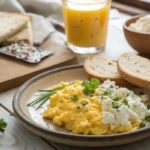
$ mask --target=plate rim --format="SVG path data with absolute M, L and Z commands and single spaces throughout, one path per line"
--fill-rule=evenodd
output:
M 33 77 L 27 81 L 22 85 L 19 88 L 16 92 L 13 98 L 13 109 L 17 117 L 22 121 L 26 123 L 37 130 L 39 130 L 47 134 L 57 135 L 62 137 L 69 138 L 81 138 L 85 140 L 87 139 L 90 140 L 90 139 L 94 140 L 98 139 L 96 140 L 111 138 L 119 138 L 132 135 L 143 133 L 149 131 L 150 131 L 150 125 L 149 127 L 145 127 L 134 131 L 122 133 L 106 135 L 89 135 L 79 134 L 67 133 L 56 131 L 51 130 L 47 128 L 43 127 L 39 125 L 31 119 L 24 114 L 21 110 L 19 106 L 19 100 L 22 94 L 25 90 L 29 86 L 34 82 L 44 77 L 52 74 L 55 73 L 67 70 L 77 69 L 80 68 L 84 68 L 83 65 L 71 65 L 69 66 L 61 67 L 44 72 L 37 75 Z

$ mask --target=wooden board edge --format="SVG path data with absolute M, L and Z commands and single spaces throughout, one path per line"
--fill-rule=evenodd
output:
M 32 73 L 28 75 L 24 75 L 19 77 L 15 79 L 15 78 L 11 80 L 5 81 L 0 83 L 0 92 L 2 92 L 16 87 L 19 86 L 28 80 L 37 75 L 41 73 L 49 70 L 54 69 L 58 67 L 72 65 L 77 64 L 77 57 L 75 56 L 73 57 L 69 60 L 63 62 L 59 64 L 57 64 L 53 66 L 46 68 L 40 70 Z

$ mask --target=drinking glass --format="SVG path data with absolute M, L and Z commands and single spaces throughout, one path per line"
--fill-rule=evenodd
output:
M 107 34 L 108 26 L 109 12 L 111 4 L 111 0 L 62 0 L 63 4 L 63 12 L 65 27 L 65 31 L 67 39 L 67 45 L 70 49 L 76 53 L 81 54 L 90 54 L 99 53 L 99 52 L 104 50 L 105 49 Z

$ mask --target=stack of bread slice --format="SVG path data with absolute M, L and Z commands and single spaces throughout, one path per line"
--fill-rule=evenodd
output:
M 31 23 L 31 19 L 28 15 L 16 13 L 0 13 L 0 46 L 7 45 L 18 42 L 23 41 L 27 43 L 32 45 L 33 44 L 32 33 Z
M 117 85 L 130 88 L 136 86 L 147 88 L 150 88 L 150 60 L 134 54 L 130 53 L 124 53 L 124 54 L 120 56 L 117 63 L 101 57 L 102 56 L 90 56 L 85 60 L 84 64 L 84 68 L 87 73 L 89 78 L 95 77 L 99 79 L 101 81 L 108 79 L 115 81 Z

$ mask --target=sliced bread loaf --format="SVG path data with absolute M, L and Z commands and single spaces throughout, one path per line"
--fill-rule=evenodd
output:
M 117 85 L 122 86 L 128 87 L 132 87 L 133 85 L 129 83 L 122 78 L 121 77 L 119 74 L 117 67 L 117 63 L 104 58 L 100 56 L 98 56 L 94 55 L 96 56 L 91 56 L 87 57 L 84 63 L 84 68 L 88 75 L 89 79 L 93 77 L 95 77 L 99 79 L 101 81 L 103 81 L 109 79 L 115 81 Z
M 28 22 L 27 26 L 24 28 L 19 32 L 13 36 L 12 36 L 4 41 L 3 40 L 4 45 L 8 45 L 14 43 L 21 42 L 19 41 L 24 41 L 24 42 L 29 44 L 32 45 L 33 45 L 33 40 L 32 31 L 31 22 Z
M 25 27 L 30 19 L 30 17 L 26 15 L 17 13 L 0 13 L 0 43 L 4 41 L 8 38 L 12 36 L 18 32 Z
M 121 76 L 123 78 L 129 82 L 140 87 L 150 88 L 150 60 L 146 58 L 130 53 L 125 53 L 119 57 L 118 62 L 118 69 Z

